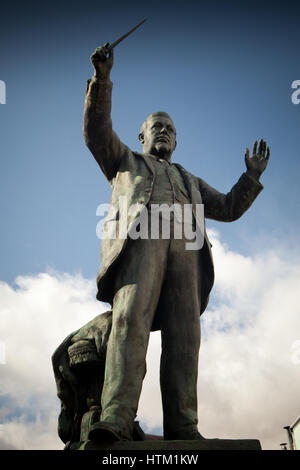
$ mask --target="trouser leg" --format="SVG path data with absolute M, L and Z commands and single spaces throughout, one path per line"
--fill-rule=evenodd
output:
M 168 266 L 166 274 L 159 307 L 161 318 L 162 352 L 160 374 L 164 421 L 164 439 L 184 439 L 192 430 L 196 430 L 198 421 L 197 414 L 197 391 L 198 359 L 200 344 L 200 294 L 199 287 L 201 283 L 201 261 L 199 251 L 189 251 L 185 249 L 185 240 L 171 240 L 168 261 Z
M 113 304 L 112 328 L 109 339 L 107 349 L 104 385 L 102 393 L 102 412 L 100 420 L 116 424 L 127 435 L 131 432 L 138 405 L 143 380 L 146 370 L 146 364 L 145 360 L 151 327 L 158 302 L 165 273 L 169 243 L 169 240 L 139 240 L 129 240 L 126 250 L 126 256 L 117 267 L 116 286 L 116 293 Z

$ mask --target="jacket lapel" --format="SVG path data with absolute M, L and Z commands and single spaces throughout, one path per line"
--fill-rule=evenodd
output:
M 179 171 L 182 177 L 187 190 L 191 198 L 191 201 L 193 205 L 193 209 L 196 203 L 200 204 L 202 203 L 202 199 L 200 191 L 198 189 L 194 183 L 194 179 L 180 164 L 176 163 L 174 165 Z

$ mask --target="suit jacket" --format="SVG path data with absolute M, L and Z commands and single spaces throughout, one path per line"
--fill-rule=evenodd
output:
M 126 196 L 128 207 L 138 203 L 144 206 L 150 201 L 155 175 L 155 169 L 152 156 L 131 151 L 127 146 L 122 143 L 112 129 L 112 124 L 110 116 L 112 83 L 108 81 L 104 82 L 94 77 L 88 81 L 84 112 L 84 136 L 86 143 L 112 187 L 112 192 L 109 210 L 104 223 L 104 229 L 108 230 L 112 220 L 118 228 L 119 218 L 119 196 Z M 204 212 L 205 218 L 228 222 L 236 220 L 248 209 L 263 187 L 260 183 L 247 173 L 243 173 L 229 193 L 225 194 L 219 192 L 207 184 L 204 180 L 191 174 L 180 165 L 176 164 L 190 196 L 193 207 L 197 204 L 204 204 Z M 102 238 L 101 249 L 101 264 L 97 279 L 98 292 L 97 299 L 106 302 L 112 303 L 114 295 L 114 276 L 120 256 L 126 256 L 126 249 L 127 239 L 117 238 Z M 206 230 L 204 230 L 204 244 L 202 249 L 203 277 L 201 288 L 201 304 L 200 315 L 205 311 L 214 281 L 214 270 L 210 243 L 207 236 Z M 127 220 L 127 234 L 141 210 L 136 205 L 136 210 L 130 214 Z

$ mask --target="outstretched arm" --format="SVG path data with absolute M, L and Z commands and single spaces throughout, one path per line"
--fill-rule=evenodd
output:
M 106 46 L 102 46 L 97 48 L 91 57 L 91 61 L 94 68 L 94 76 L 88 81 L 84 109 L 84 118 L 83 133 L 86 144 L 92 153 L 103 172 L 110 182 L 115 176 L 117 171 L 123 154 L 126 147 L 119 139 L 112 129 L 111 112 L 111 101 L 112 83 L 110 80 L 110 73 L 113 63 L 113 49 L 107 55 Z
M 238 180 L 229 193 L 225 194 L 219 192 L 210 186 L 202 179 L 198 178 L 199 187 L 203 200 L 205 217 L 220 221 L 230 222 L 235 220 L 242 216 L 245 211 L 249 208 L 263 188 L 259 180 L 262 173 L 266 168 L 270 154 L 269 148 L 263 140 L 261 140 L 257 149 L 257 142 L 254 143 L 253 149 L 251 157 L 249 155 L 249 150 L 246 148 L 245 159 L 247 170 Z

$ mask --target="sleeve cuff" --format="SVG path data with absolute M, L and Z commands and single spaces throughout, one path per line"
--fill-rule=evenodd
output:
M 251 175 L 247 172 L 245 172 L 244 175 L 252 181 L 250 182 L 253 182 L 257 187 L 258 185 L 258 187 L 261 191 L 264 187 L 259 180 L 258 180 Z

